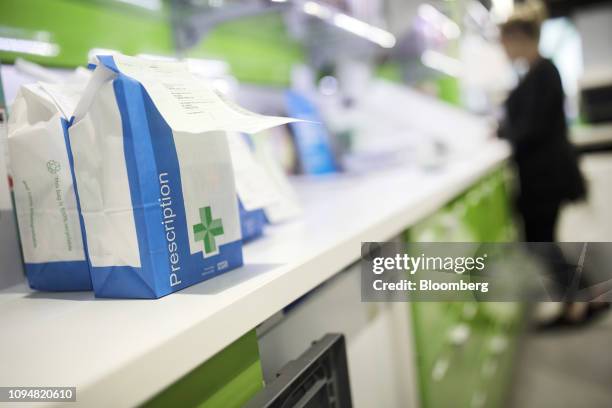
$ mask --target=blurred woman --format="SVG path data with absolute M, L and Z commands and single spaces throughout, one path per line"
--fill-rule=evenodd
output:
M 556 225 L 561 207 L 564 202 L 585 199 L 586 191 L 585 186 L 572 145 L 568 142 L 568 131 L 564 109 L 564 93 L 559 72 L 551 61 L 541 56 L 539 52 L 540 27 L 543 20 L 542 9 L 525 7 L 501 27 L 501 42 L 509 58 L 518 65 L 525 67 L 526 71 L 506 101 L 506 115 L 499 129 L 499 135 L 509 141 L 513 148 L 513 158 L 518 169 L 520 193 L 517 199 L 517 208 L 523 220 L 524 237 L 527 242 L 554 242 Z M 538 246 L 546 251 L 545 257 L 549 265 L 554 265 L 553 273 L 559 290 L 565 294 L 573 283 L 573 271 L 566 266 L 560 267 L 565 264 L 562 252 L 556 245 Z M 590 307 L 583 303 L 567 302 L 555 323 L 572 323 L 585 321 L 601 307 L 596 306 Z M 580 290 L 589 287 L 583 277 L 578 283 Z
M 583 179 L 579 171 L 574 151 L 568 140 L 568 132 L 564 110 L 564 95 L 561 79 L 557 69 L 551 61 L 542 57 L 539 52 L 540 21 L 537 15 L 533 16 L 519 15 L 501 26 L 502 43 L 509 58 L 528 67 L 528 71 L 506 101 L 506 117 L 500 128 L 500 135 L 511 142 L 514 152 L 514 159 L 518 168 L 520 187 L 520 195 L 518 199 L 518 208 L 524 223 L 525 240 L 529 242 L 555 242 L 555 227 L 562 202 L 584 198 L 585 188 Z

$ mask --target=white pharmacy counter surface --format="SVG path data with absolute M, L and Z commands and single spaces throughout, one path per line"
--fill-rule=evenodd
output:
M 25 284 L 0 291 L 0 386 L 76 386 L 79 406 L 132 406 L 143 402 L 174 382 L 269 317 L 359 259 L 361 241 L 384 241 L 392 238 L 416 222 L 440 208 L 508 158 L 509 150 L 504 142 L 491 141 L 469 157 L 457 158 L 438 170 L 426 171 L 410 166 L 363 175 L 347 175 L 296 181 L 296 188 L 304 206 L 304 214 L 300 219 L 266 229 L 264 237 L 244 247 L 245 266 L 241 268 L 157 300 L 123 300 L 95 299 L 91 293 L 42 293 L 30 291 Z
M 571 130 L 570 139 L 571 141 L 576 147 L 581 148 L 596 146 L 608 146 L 612 145 L 612 123 L 602 123 L 593 125 L 576 127 Z

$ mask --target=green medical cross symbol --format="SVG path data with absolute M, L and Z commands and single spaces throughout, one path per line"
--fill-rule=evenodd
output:
M 221 219 L 213 219 L 212 214 L 211 207 L 207 206 L 199 209 L 201 223 L 193 225 L 193 230 L 196 241 L 203 241 L 204 245 L 204 253 L 208 254 L 216 251 L 216 246 L 215 237 L 223 234 L 224 232 L 222 221 Z

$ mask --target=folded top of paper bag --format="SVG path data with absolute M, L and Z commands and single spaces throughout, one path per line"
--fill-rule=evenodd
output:
M 98 56 L 96 65 L 100 68 L 95 70 L 91 81 L 86 89 L 74 115 L 77 122 L 85 115 L 96 91 L 102 84 L 117 75 L 125 75 L 141 83 L 168 124 L 176 131 L 199 133 L 211 131 L 226 131 L 250 133 L 257 133 L 268 128 L 292 122 L 298 120 L 282 117 L 264 116 L 244 109 L 231 102 L 201 79 L 189 72 L 187 64 L 179 62 L 155 61 L 120 55 Z
M 49 120 L 58 113 L 61 118 L 67 119 L 71 118 L 80 98 L 84 88 L 84 84 L 53 84 L 41 82 L 24 85 L 20 88 L 20 96 L 17 97 L 11 109 L 11 114 L 9 120 L 9 126 L 12 131 L 16 131 L 23 126 L 30 126 L 38 122 Z

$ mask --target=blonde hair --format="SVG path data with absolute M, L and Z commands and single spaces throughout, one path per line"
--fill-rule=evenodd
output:
M 539 38 L 541 26 L 548 16 L 546 7 L 540 0 L 530 0 L 524 3 L 517 4 L 511 17 L 504 23 L 500 25 L 502 36 L 506 36 L 518 34 L 522 34 L 528 37 L 536 40 Z
M 527 21 L 539 24 L 540 25 L 547 19 L 548 15 L 547 9 L 543 2 L 539 0 L 529 0 L 525 2 L 517 4 L 512 15 L 509 20 L 510 21 L 515 19 L 518 20 Z

